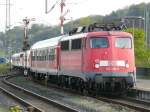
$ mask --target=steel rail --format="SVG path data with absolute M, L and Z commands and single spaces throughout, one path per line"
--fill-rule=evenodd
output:
M 150 108 L 146 107 L 148 108 L 142 106 L 144 105 L 144 104 L 140 106 L 141 102 L 141 101 L 133 99 L 127 98 L 123 99 L 125 98 L 117 99 L 115 99 L 103 97 L 98 97 L 96 98 L 102 101 L 111 103 L 115 104 L 119 104 L 120 105 L 125 106 L 132 109 L 143 112 L 150 112 Z
M 76 108 L 74 108 L 69 105 L 60 103 L 59 101 L 56 101 L 52 99 L 50 99 L 46 97 L 45 97 L 33 92 L 19 86 L 7 81 L 7 79 L 12 78 L 10 77 L 6 77 L 8 78 L 4 78 L 3 82 L 8 85 L 19 90 L 21 90 L 21 91 L 26 93 L 32 96 L 37 97 L 37 98 L 46 102 L 52 104 L 57 107 L 60 108 L 61 108 L 69 112 L 80 112 L 80 110 Z
M 0 88 L 1 92 L 2 91 L 6 94 L 11 97 L 15 100 L 19 102 L 19 103 L 27 108 L 33 107 L 31 108 L 33 108 L 33 112 L 44 112 L 44 111 L 39 109 L 38 107 L 34 106 L 28 102 L 24 100 L 12 93 L 1 87 Z
M 138 99 L 146 101 L 150 101 L 150 91 L 148 90 L 141 89 L 135 88 L 134 89 L 130 89 L 128 93 L 129 98 L 130 97 L 134 97 Z
M 8 95 L 8 96 L 12 98 L 19 103 L 25 107 L 26 109 L 31 108 L 33 109 L 33 112 L 44 112 L 44 111 L 39 109 L 38 107 L 34 106 L 28 102 L 24 100 L 12 93 L 8 91 L 4 88 L 0 87 L 0 89 L 3 93 Z M 0 79 L 6 78 L 12 76 L 10 77 L 14 77 L 14 74 L 13 76 L 9 75 L 2 75 L 1 74 Z
M 128 97 L 126 97 L 123 99 L 133 102 L 140 104 L 146 105 L 150 107 L 150 101 L 141 100 L 136 98 Z

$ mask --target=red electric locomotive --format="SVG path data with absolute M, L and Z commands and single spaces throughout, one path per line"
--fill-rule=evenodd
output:
M 88 27 L 84 27 L 72 30 L 68 35 L 61 36 L 41 41 L 38 42 L 33 45 L 30 50 L 30 63 L 28 71 L 30 71 L 30 75 L 34 78 L 41 80 L 45 79 L 49 82 L 57 83 L 58 85 L 67 87 L 77 89 L 81 91 L 96 92 L 117 92 L 123 91 L 134 86 L 136 81 L 136 74 L 134 54 L 134 44 L 132 35 L 126 32 L 120 31 L 113 31 L 121 29 L 121 27 L 111 26 L 103 26 L 95 24 Z

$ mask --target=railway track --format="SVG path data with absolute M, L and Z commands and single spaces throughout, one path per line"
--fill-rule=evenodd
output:
M 100 96 L 96 97 L 94 95 L 94 98 L 96 98 L 96 99 L 110 103 L 117 104 L 128 107 L 129 108 L 139 111 L 144 112 L 150 112 L 150 91 L 140 90 L 135 89 L 131 89 L 129 93 L 129 97 L 128 95 L 125 97 L 116 98 L 115 96 L 115 98 L 105 97 L 101 96 L 103 97 L 98 97 Z M 68 88 L 63 88 L 64 91 L 71 92 L 71 93 L 75 93 L 75 91 L 73 90 L 70 91 Z M 58 89 L 62 89 L 62 88 L 59 87 L 54 85 L 50 85 L 50 87 Z M 93 96 L 90 95 L 89 97 L 93 97 Z M 81 93 L 77 93 L 80 94 L 81 96 Z
M 81 110 L 77 110 L 67 105 L 62 104 L 59 102 L 53 101 L 55 100 L 48 99 L 45 97 L 43 97 L 35 93 L 28 90 L 22 88 L 7 81 L 6 82 L 6 78 L 1 82 L 1 86 L 0 90 L 1 89 L 6 93 L 9 95 L 10 95 L 19 101 L 19 102 L 27 107 L 33 107 L 34 109 L 35 110 L 31 112 L 78 112 Z
M 11 97 L 22 105 L 24 109 L 21 110 L 30 111 L 32 110 L 32 112 L 44 112 L 44 111 L 35 106 L 34 106 L 30 103 L 20 98 L 14 94 L 1 87 L 0 86 L 0 90 L 4 92 L 6 94 Z
M 97 97 L 97 99 L 101 100 L 106 102 L 113 103 L 128 107 L 129 108 L 131 108 L 138 111 L 143 112 L 150 112 L 150 102 L 147 102 L 142 100 L 138 100 L 134 98 L 129 97 L 119 98 L 115 99 L 117 98 L 111 98 L 101 97 Z
M 110 103 L 117 104 L 128 107 L 129 108 L 142 112 L 150 112 L 150 102 L 148 101 L 150 98 L 150 97 L 147 96 L 150 96 L 150 92 L 146 91 L 139 90 L 133 89 L 131 94 L 133 95 L 129 96 L 128 96 L 117 98 L 115 96 L 115 98 L 100 96 L 102 97 L 97 96 L 96 98 L 94 95 L 94 97 L 90 95 L 89 97 L 92 97 L 102 101 Z M 51 87 L 55 88 L 56 87 L 58 89 L 62 89 L 58 87 L 52 85 Z M 68 89 L 65 88 L 64 91 L 70 92 Z M 74 91 L 75 90 L 71 91 L 71 93 L 72 93 L 76 92 Z M 80 92 L 79 94 L 81 95 Z
M 104 111 L 104 112 L 108 111 L 113 112 L 111 111 L 118 112 L 137 112 L 133 110 L 122 106 L 110 103 L 108 103 L 98 100 L 95 98 L 85 96 L 75 93 L 77 92 L 71 93 L 73 92 L 66 91 L 62 89 L 47 87 L 38 84 L 30 80 L 27 80 L 23 77 L 14 77 L 16 78 L 11 78 L 6 81 L 8 81 L 14 84 L 23 87 L 21 88 L 26 88 L 27 90 L 34 91 L 36 93 L 41 94 L 41 95 L 46 97 L 47 98 L 54 98 L 56 100 L 58 99 L 66 104 L 70 104 L 74 107 L 75 107 L 81 112 L 99 112 Z M 26 84 L 26 81 L 30 82 Z M 47 94 L 42 94 L 45 93 Z M 20 84 L 21 82 L 21 86 Z
M 128 92 L 128 96 L 131 97 L 141 100 L 148 101 L 150 101 L 150 91 L 147 90 L 134 88 L 135 89 L 130 89 Z
M 2 82 L 3 78 L 10 76 L 8 75 L 2 75 L 4 76 L 0 76 L 0 86 L 1 86 L 0 88 L 1 92 L 2 92 L 7 95 L 7 96 L 12 98 L 14 100 L 18 102 L 21 107 L 20 109 L 23 109 L 21 110 L 28 112 L 26 111 L 31 111 L 32 109 L 32 112 L 43 112 L 45 111 L 41 110 L 35 106 L 34 106 L 28 102 L 24 100 L 12 93 L 6 89 L 2 87 L 2 83 L 1 80 Z
M 119 98 L 115 99 L 117 98 L 113 98 L 99 97 L 100 96 L 96 97 L 96 99 L 106 102 L 110 103 L 117 104 L 127 107 L 131 108 L 137 111 L 146 112 L 150 112 L 150 102 L 143 100 L 138 99 L 133 97 L 127 97 Z M 13 84 L 5 80 L 5 83 L 7 83 L 13 86 L 17 86 Z M 59 89 L 61 88 L 57 88 L 55 89 Z M 54 85 L 53 88 L 55 88 Z M 69 92 L 68 90 L 67 92 Z

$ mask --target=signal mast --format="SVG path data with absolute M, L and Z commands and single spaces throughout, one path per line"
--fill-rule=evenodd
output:
M 61 28 L 61 35 L 64 35 L 64 22 L 63 9 L 65 5 L 64 0 L 61 0 L 61 5 L 60 3 L 61 9 L 61 14 L 60 18 L 61 24 L 60 22 Z
M 61 0 L 60 7 L 60 13 L 61 11 L 60 16 L 60 24 L 61 30 L 60 28 L 61 35 L 64 35 L 64 23 L 65 17 L 64 19 L 65 15 L 70 11 L 68 9 L 64 14 L 64 7 L 66 6 L 65 1 L 67 0 Z M 46 3 L 45 6 L 46 4 L 45 13 L 47 14 L 53 10 L 55 6 L 56 5 L 57 5 L 60 0 L 57 0 L 53 6 L 51 7 L 49 11 L 48 12 L 47 3 L 48 5 L 47 0 L 44 2 Z

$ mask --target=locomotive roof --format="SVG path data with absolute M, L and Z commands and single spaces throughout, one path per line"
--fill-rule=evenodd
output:
M 99 32 L 94 32 L 82 33 L 69 36 L 70 35 L 66 35 L 52 38 L 40 41 L 37 42 L 31 46 L 31 48 L 32 50 L 37 49 L 49 47 L 53 46 L 57 46 L 60 39 L 60 41 L 62 41 L 75 39 L 82 38 L 88 36 L 109 36 L 111 35 L 116 36 L 120 36 L 124 37 L 129 36 L 131 37 L 132 35 L 129 33 L 121 31 L 97 31 Z
M 132 37 L 132 35 L 130 33 L 121 31 L 100 31 L 96 32 L 92 32 L 88 33 L 88 36 L 94 36 L 92 35 L 97 36 L 120 36 L 125 37 L 129 36 Z

